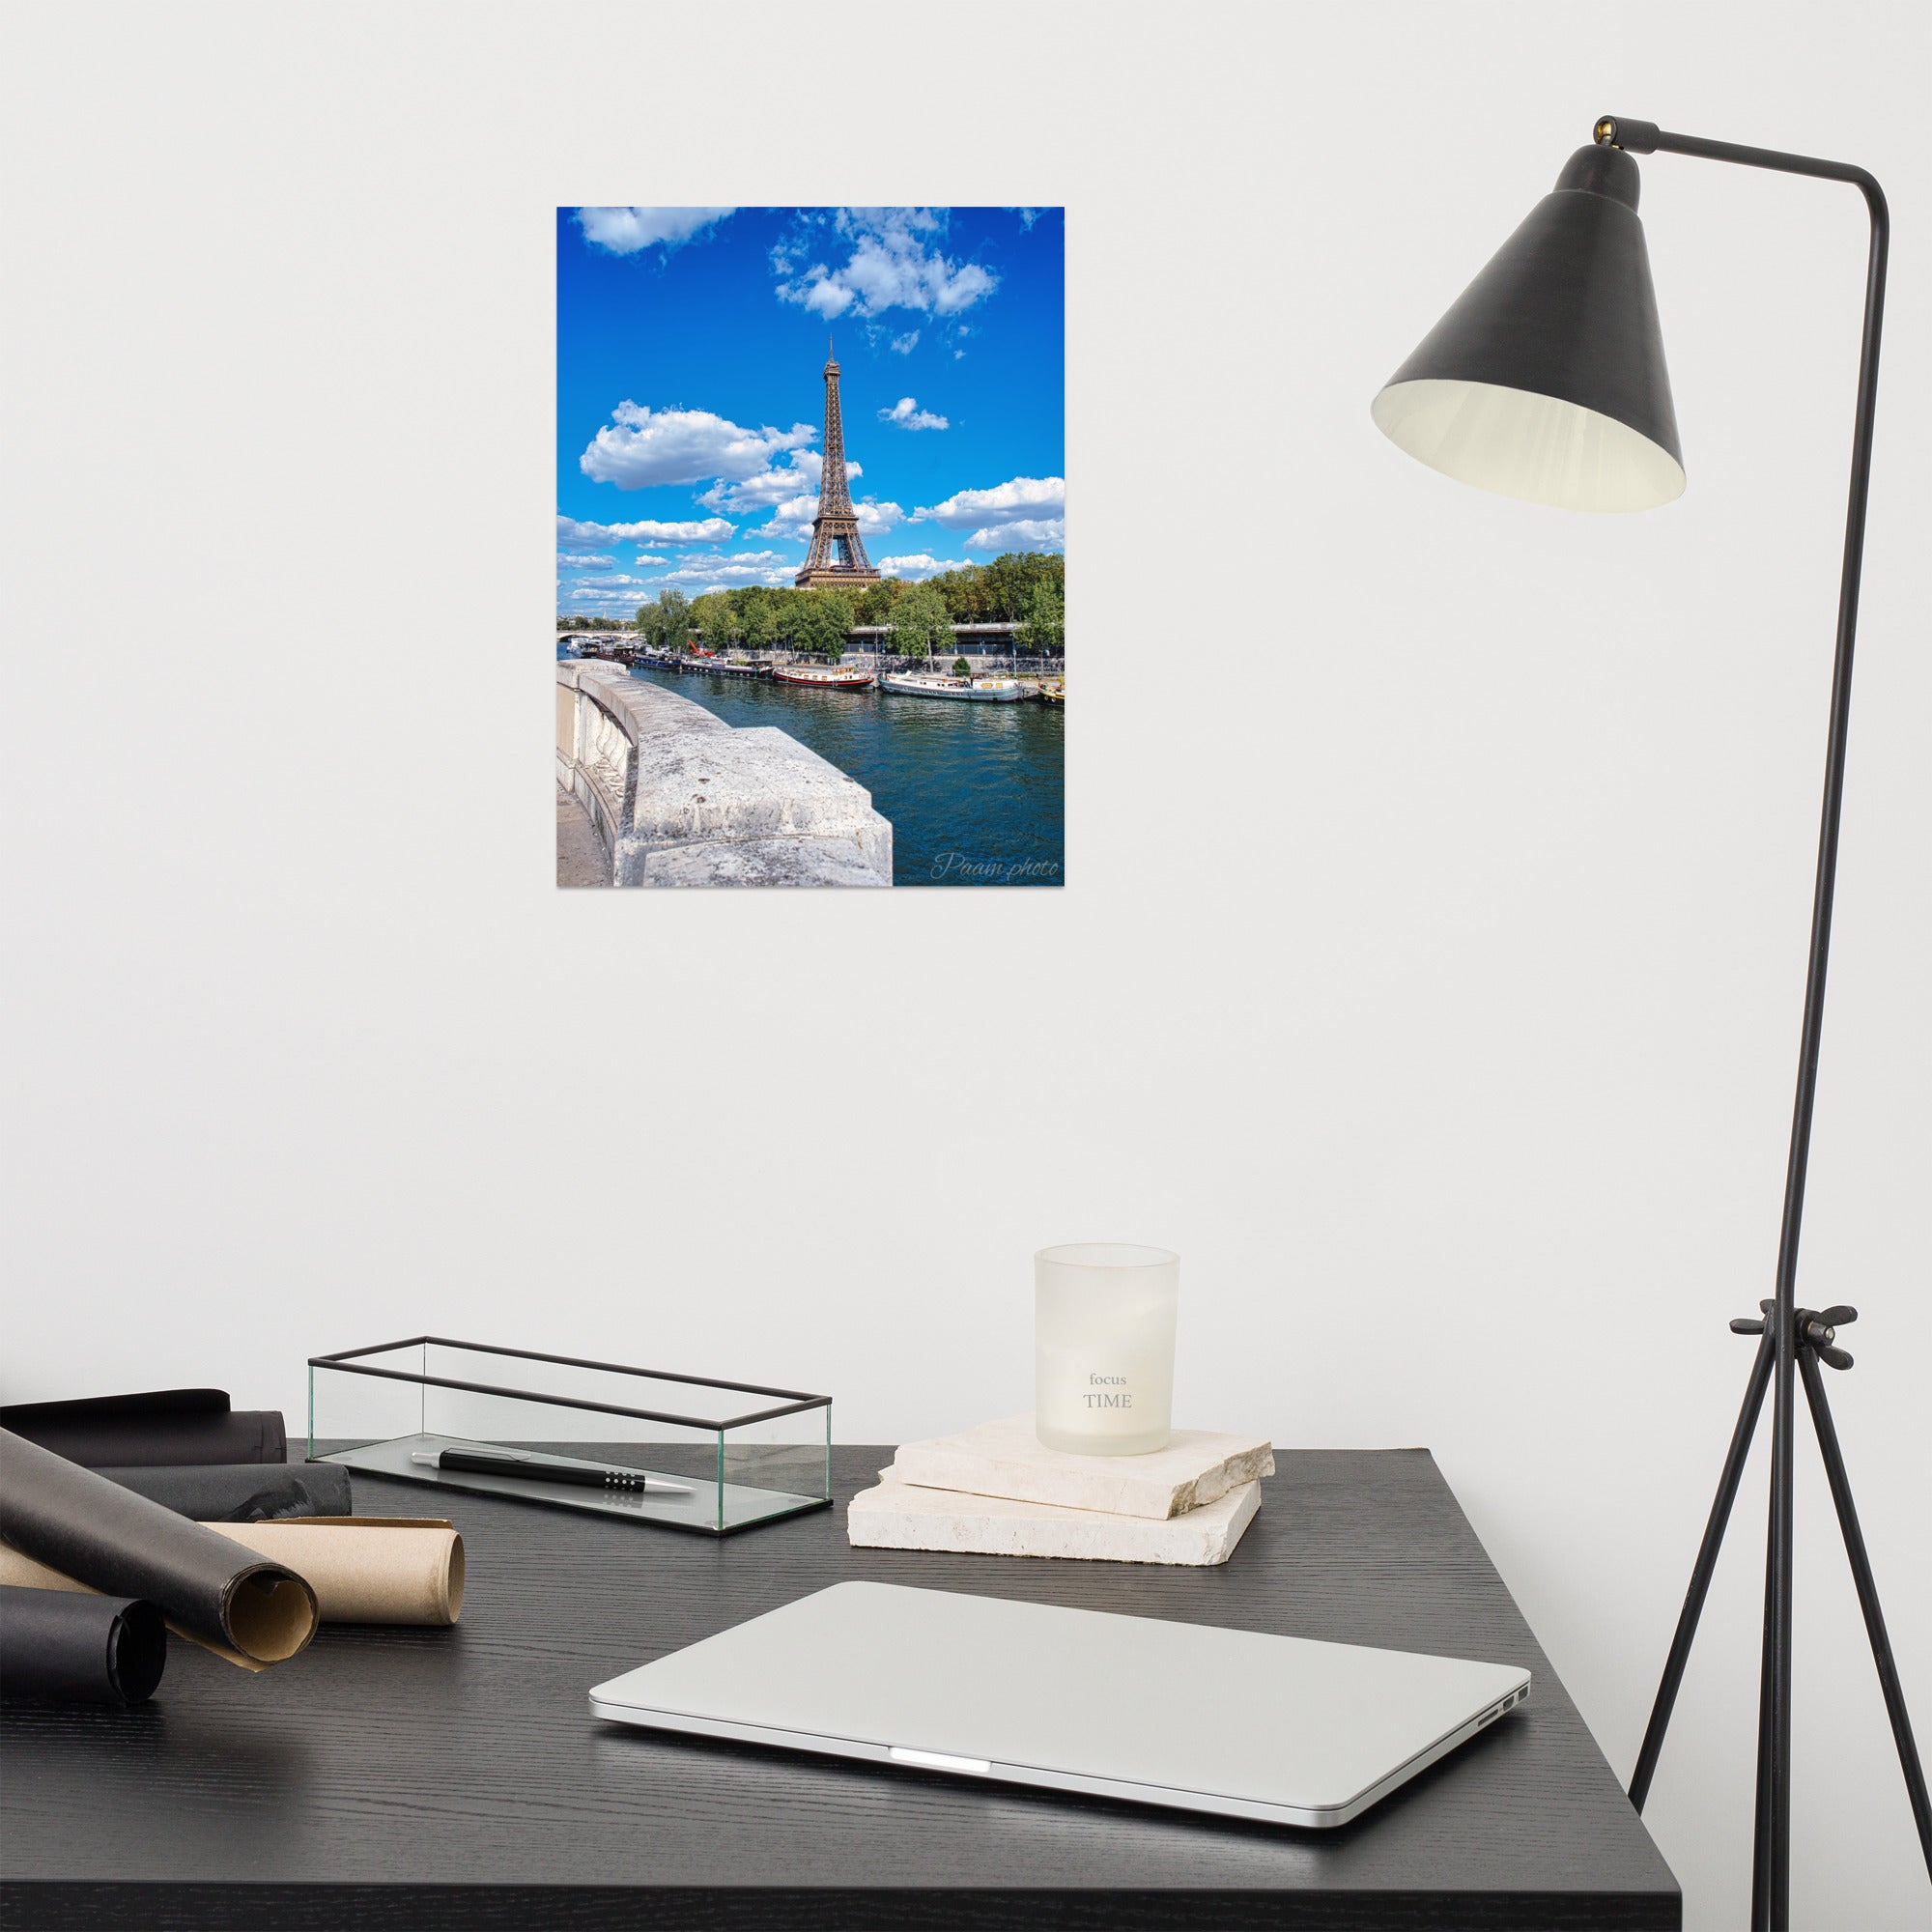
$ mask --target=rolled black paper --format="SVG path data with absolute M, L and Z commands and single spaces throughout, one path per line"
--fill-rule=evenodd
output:
M 181 1515 L 202 1522 L 226 1521 L 245 1522 L 313 1517 L 336 1517 L 353 1515 L 349 1470 L 338 1463 L 312 1463 L 102 1467 L 97 1473 Z
M 155 1602 L 174 1628 L 254 1667 L 281 1661 L 303 1649 L 318 1622 L 315 1595 L 307 1582 L 284 1566 L 260 1558 L 245 1547 L 5 1430 L 0 1430 L 0 1539 L 30 1559 L 109 1597 L 139 1597 Z
M 284 1463 L 287 1455 L 286 1428 L 280 1411 L 233 1411 L 227 1392 L 212 1389 L 182 1389 L 0 1406 L 0 1426 L 71 1461 L 90 1466 L 111 1466 Z
M 167 1631 L 160 1611 L 152 1602 L 66 1591 L 0 1586 L 0 1697 L 130 1705 L 149 1699 L 161 1679 L 167 1656 Z

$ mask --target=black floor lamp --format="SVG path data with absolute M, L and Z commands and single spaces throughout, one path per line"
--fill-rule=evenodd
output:
M 1403 449 L 1444 473 L 1510 497 L 1569 508 L 1621 512 L 1660 506 L 1682 494 L 1685 478 L 1638 205 L 1637 154 L 1673 153 L 1853 185 L 1868 207 L 1871 237 L 1808 968 L 1775 1294 L 1732 1329 L 1761 1336 L 1753 1369 L 1631 1786 L 1633 1804 L 1643 1806 L 1767 1388 L 1776 1390 L 1760 1711 L 1752 1924 L 1755 1932 L 1785 1932 L 1789 1922 L 1794 1389 L 1802 1379 L 1842 1531 L 1928 1869 L 1932 1872 L 1932 1810 L 1818 1365 L 1850 1368 L 1834 1330 L 1857 1318 L 1852 1308 L 1798 1308 L 1795 1282 L 1824 1003 L 1889 227 L 1886 201 L 1874 177 L 1856 166 L 1661 131 L 1654 124 L 1605 116 L 1545 197 L 1375 399 L 1374 421 Z

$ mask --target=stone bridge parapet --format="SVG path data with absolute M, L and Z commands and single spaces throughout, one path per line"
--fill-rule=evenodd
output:
M 559 661 L 556 665 L 556 754 L 558 782 L 583 804 L 611 865 L 611 884 L 630 886 L 889 886 L 892 881 L 892 824 L 874 810 L 867 790 L 776 726 L 734 727 L 692 700 L 606 663 Z

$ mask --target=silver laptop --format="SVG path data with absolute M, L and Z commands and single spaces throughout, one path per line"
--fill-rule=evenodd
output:
M 1530 1673 L 1519 1667 L 854 1580 L 827 1588 L 598 1686 L 588 1695 L 596 1719 L 1306 1828 L 1342 1826 L 1529 1696 Z

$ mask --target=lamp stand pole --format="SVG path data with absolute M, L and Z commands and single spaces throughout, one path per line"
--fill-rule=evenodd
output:
M 1851 1359 L 1833 1345 L 1835 1326 L 1856 1317 L 1848 1307 L 1816 1312 L 1796 1307 L 1795 1285 L 1824 1007 L 1870 466 L 1889 241 L 1889 213 L 1879 183 L 1861 167 L 1668 132 L 1626 117 L 1604 117 L 1595 128 L 1596 141 L 1634 154 L 1670 153 L 1853 185 L 1864 197 L 1870 219 L 1870 242 L 1820 832 L 1799 1067 L 1773 1301 L 1762 1303 L 1763 1321 L 1731 1323 L 1763 1338 L 1631 1787 L 1632 1802 L 1643 1805 L 1764 1396 L 1773 1395 L 1773 1442 L 1755 1828 L 1752 1926 L 1755 1932 L 1788 1932 L 1791 1820 L 1791 1705 L 1793 1593 L 1793 1467 L 1796 1382 L 1803 1378 L 1876 1661 L 1928 1870 L 1932 1872 L 1932 1811 L 1817 1363 L 1848 1368 Z

